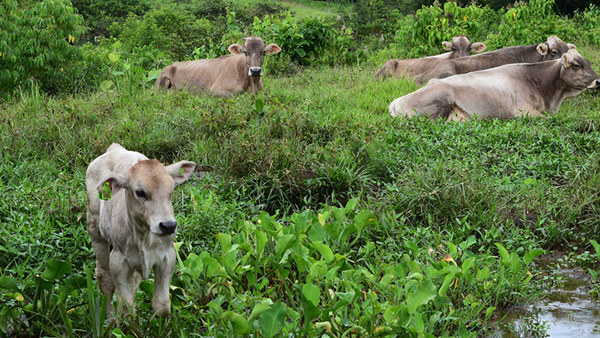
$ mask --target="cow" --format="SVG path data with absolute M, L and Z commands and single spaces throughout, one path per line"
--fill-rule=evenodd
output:
M 433 118 L 443 118 L 449 121 L 465 121 L 476 117 L 484 119 L 492 118 L 507 119 L 519 116 L 543 117 L 543 112 L 553 112 L 559 109 L 565 98 L 573 97 L 589 89 L 596 89 L 600 87 L 600 80 L 597 73 L 591 67 L 590 62 L 575 49 L 571 49 L 560 58 L 562 59 L 535 63 L 510 64 L 490 69 L 452 76 L 444 79 L 433 79 L 425 86 L 416 91 L 395 100 L 388 107 L 392 116 L 412 117 L 421 115 Z
M 535 45 L 519 46 L 508 47 L 497 50 L 476 55 L 466 58 L 462 58 L 444 61 L 439 63 L 434 67 L 427 71 L 419 74 L 415 77 L 417 83 L 422 84 L 433 78 L 443 78 L 454 75 L 492 68 L 507 64 L 518 63 L 530 63 L 558 59 L 571 48 L 575 48 L 574 45 L 565 43 L 559 38 L 553 35 L 547 38 L 546 42 Z
M 123 314 L 135 313 L 134 298 L 141 279 L 147 280 L 152 270 L 154 271 L 154 293 L 152 299 L 153 312 L 158 316 L 165 317 L 170 313 L 169 288 L 176 260 L 176 256 L 173 244 L 177 226 L 171 201 L 175 183 L 184 182 L 195 169 L 195 162 L 183 161 L 165 167 L 155 159 L 150 160 L 140 153 L 127 150 L 119 144 L 113 143 L 106 152 L 91 162 L 86 173 L 86 184 L 88 205 L 87 216 L 87 225 L 96 258 L 96 274 L 101 291 L 112 299 L 112 295 L 116 288 L 119 312 Z M 109 312 L 113 312 L 112 303 L 109 307 Z
M 278 45 L 274 44 L 265 45 L 260 37 L 249 37 L 244 39 L 244 46 L 237 44 L 230 45 L 228 49 L 232 54 L 222 56 L 216 59 L 206 59 L 183 62 L 177 62 L 164 68 L 155 82 L 155 88 L 188 88 L 205 90 L 219 97 L 226 97 L 244 92 L 251 92 L 256 95 L 263 87 L 261 76 L 263 72 L 262 68 L 265 55 L 273 55 L 278 53 L 282 50 Z
M 439 63 L 443 61 L 468 56 L 470 51 L 478 53 L 483 52 L 486 47 L 484 43 L 478 42 L 472 44 L 466 36 L 462 35 L 457 35 L 453 37 L 451 42 L 446 41 L 442 42 L 445 50 L 450 51 L 443 54 L 415 59 L 399 60 L 394 59 L 387 61 L 381 69 L 375 73 L 375 78 L 383 78 L 389 76 L 397 76 L 395 77 L 406 76 L 412 78 L 435 67 Z

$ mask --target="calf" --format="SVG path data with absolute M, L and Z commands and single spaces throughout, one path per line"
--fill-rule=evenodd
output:
M 455 59 L 468 56 L 471 51 L 478 53 L 484 51 L 486 47 L 484 43 L 479 42 L 471 44 L 468 38 L 463 35 L 458 35 L 453 37 L 451 42 L 445 41 L 442 43 L 444 47 L 448 52 L 443 54 L 415 59 L 399 60 L 394 59 L 387 61 L 381 69 L 375 74 L 375 78 L 380 78 L 388 76 L 394 76 L 398 77 L 403 76 L 414 78 L 419 74 L 429 71 L 445 60 Z
M 596 89 L 600 87 L 600 80 L 597 73 L 591 67 L 590 62 L 578 53 L 576 49 L 571 49 L 558 60 L 527 64 L 514 64 L 430 81 L 425 87 L 395 100 L 390 104 L 389 109 L 392 116 L 412 117 L 417 115 L 461 121 L 470 119 L 474 117 L 507 119 L 521 115 L 543 116 L 542 111 L 552 112 L 558 109 L 566 98 L 573 97 L 588 89 Z
M 152 300 L 152 307 L 155 314 L 166 318 L 170 312 L 169 286 L 174 270 L 176 256 L 173 244 L 177 225 L 174 215 L 171 199 L 175 183 L 184 182 L 195 169 L 195 162 L 183 161 L 165 167 L 156 160 L 150 160 L 140 153 L 129 151 L 114 142 L 105 153 L 91 162 L 86 173 L 86 183 L 88 204 L 87 217 L 87 224 L 97 261 L 96 274 L 102 292 L 111 298 L 115 288 L 120 309 L 133 312 L 135 293 L 141 279 L 148 279 L 150 272 L 154 269 L 154 294 Z
M 219 97 L 226 97 L 246 91 L 250 91 L 255 94 L 264 87 L 261 79 L 264 56 L 280 53 L 281 49 L 276 43 L 267 45 L 258 37 L 247 37 L 244 46 L 237 44 L 230 45 L 229 50 L 232 54 L 213 59 L 194 60 L 185 62 L 178 62 L 164 68 L 155 83 L 155 88 L 190 88 L 206 90 Z

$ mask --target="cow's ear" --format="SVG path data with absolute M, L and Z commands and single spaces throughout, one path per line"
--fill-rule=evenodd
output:
M 274 44 L 270 44 L 266 46 L 264 50 L 267 54 L 271 55 L 279 53 L 281 50 L 281 49 L 278 45 Z
M 97 187 L 97 191 L 99 192 L 99 196 L 103 196 L 102 200 L 103 199 L 110 199 L 110 197 L 118 192 L 122 188 L 126 186 L 128 182 L 128 180 L 125 176 L 117 174 L 113 174 L 105 178 L 99 183 Z M 110 189 L 110 193 L 106 192 Z M 107 195 L 111 196 L 107 198 Z
M 574 49 L 576 49 L 576 45 L 570 43 L 568 44 L 567 45 L 569 50 Z
M 229 46 L 228 50 L 232 53 L 238 55 L 243 54 L 244 50 L 244 47 L 239 44 L 233 44 Z
M 171 176 L 176 183 L 180 183 L 186 181 L 194 170 L 196 166 L 194 162 L 186 161 L 181 161 L 170 165 L 165 168 L 170 176 Z
M 571 57 L 569 53 L 566 53 L 562 55 L 561 60 L 561 65 L 565 68 L 569 68 L 571 65 Z
M 482 52 L 486 49 L 486 45 L 485 44 L 480 42 L 478 42 L 471 44 L 470 49 L 470 50 L 476 53 L 478 53 Z
M 444 48 L 444 50 L 448 51 L 452 50 L 452 42 L 444 41 L 443 40 L 442 44 Z
M 547 54 L 549 50 L 549 46 L 545 43 L 542 43 L 538 45 L 536 49 L 541 55 L 545 55 Z

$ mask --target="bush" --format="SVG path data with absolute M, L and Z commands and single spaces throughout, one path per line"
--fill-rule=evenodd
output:
M 98 37 L 109 37 L 109 31 L 108 29 L 113 22 L 123 22 L 131 15 L 138 17 L 142 16 L 150 9 L 150 5 L 144 0 L 105 0 L 101 1 L 89 0 L 72 0 L 73 6 L 78 9 L 80 14 L 84 17 L 85 21 L 89 28 L 89 32 L 82 37 L 82 41 L 93 41 Z
M 85 30 L 83 26 L 83 18 L 76 13 L 69 0 L 46 0 L 32 4 L 27 3 L 23 6 L 19 6 L 15 0 L 0 0 L 0 91 L 5 98 L 19 86 L 29 86 L 39 84 L 45 92 L 56 92 L 56 85 L 50 82 L 77 60 L 81 58 L 80 50 L 72 45 Z
M 574 15 L 573 19 L 575 26 L 578 28 L 579 36 L 578 42 L 579 41 L 586 44 L 592 44 L 596 46 L 600 46 L 600 8 L 592 3 L 587 9 L 582 12 L 578 12 Z

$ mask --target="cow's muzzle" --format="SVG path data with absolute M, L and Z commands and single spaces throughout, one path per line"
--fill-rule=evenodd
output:
M 163 222 L 160 222 L 159 224 L 159 228 L 162 232 L 163 235 L 167 235 L 172 234 L 175 232 L 177 226 L 177 222 L 175 221 L 167 221 Z
M 594 90 L 600 89 L 600 79 L 595 79 L 597 80 L 594 80 L 590 86 L 587 87 L 590 89 L 596 89 Z
M 251 67 L 250 66 L 248 75 L 252 77 L 257 77 L 262 76 L 262 68 L 260 67 Z

